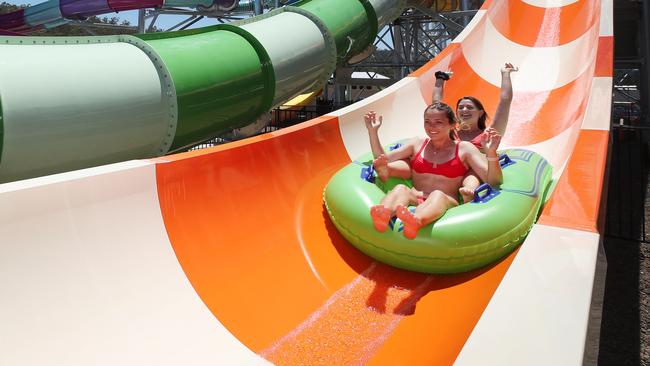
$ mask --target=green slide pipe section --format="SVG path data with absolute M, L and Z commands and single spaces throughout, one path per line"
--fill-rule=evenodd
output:
M 134 36 L 84 37 L 0 37 L 0 117 L 0 183 L 132 159 L 154 157 L 180 150 L 228 131 L 254 122 L 271 108 L 297 95 L 320 89 L 337 67 L 371 45 L 379 28 L 401 12 L 404 0 L 304 0 L 293 6 L 289 6 L 240 22 L 172 33 L 157 33 Z
M 373 8 L 369 1 L 361 0 L 357 1 L 341 0 L 330 0 L 326 1 L 308 0 L 303 0 L 296 4 L 300 8 L 312 13 L 319 17 L 331 31 L 334 37 L 337 50 L 337 65 L 342 65 L 349 58 L 363 51 L 366 47 L 372 43 L 378 31 L 378 24 L 377 17 Z
M 2 159 L 0 163 L 0 181 L 15 180 L 141 157 L 157 156 L 168 152 L 176 126 L 176 98 L 173 84 L 160 60 L 146 44 L 134 37 L 120 36 L 116 37 L 5 37 L 0 39 L 0 94 L 2 95 L 3 137 Z
M 268 51 L 274 68 L 276 80 L 276 93 L 273 102 L 274 107 L 306 91 L 317 90 L 322 88 L 336 68 L 337 57 L 334 39 L 329 29 L 317 16 L 300 8 L 287 6 L 271 12 L 263 19 L 252 18 L 252 20 L 236 23 L 256 37 Z M 284 37 L 278 37 L 278 34 L 298 34 L 302 35 L 288 43 Z M 269 32 L 268 29 L 273 29 L 277 32 Z
M 407 0 L 396 0 L 392 1 L 378 0 L 368 0 L 374 10 L 377 17 L 378 23 L 378 29 L 381 29 L 388 24 L 401 15 L 402 12 L 407 5 Z
M 176 88 L 179 110 L 179 123 L 171 149 L 178 150 L 234 128 L 241 127 L 253 121 L 264 112 L 270 109 L 275 91 L 275 76 L 267 52 L 251 34 L 241 28 L 225 24 L 200 29 L 163 34 L 145 34 L 138 37 L 148 42 L 161 58 L 169 69 Z

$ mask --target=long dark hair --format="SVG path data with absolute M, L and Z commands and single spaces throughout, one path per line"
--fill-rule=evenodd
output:
M 426 107 L 424 111 L 425 116 L 428 111 L 436 110 L 444 112 L 448 120 L 450 125 L 453 125 L 457 123 L 456 115 L 454 111 L 448 104 L 441 102 L 436 102 Z M 456 129 L 452 128 L 449 133 L 449 137 L 453 140 L 458 140 L 458 135 Z
M 486 121 L 488 117 L 488 115 L 484 108 L 484 107 L 480 101 L 476 98 L 471 96 L 465 96 L 458 99 L 456 106 L 456 110 L 458 110 L 459 103 L 463 100 L 468 100 L 472 102 L 478 109 L 478 110 L 483 111 L 483 114 L 479 117 L 478 122 L 477 124 L 479 129 L 482 131 L 486 129 Z

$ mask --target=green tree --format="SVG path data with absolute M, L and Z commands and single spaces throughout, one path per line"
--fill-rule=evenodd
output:
M 15 11 L 20 9 L 21 7 L 16 6 L 3 1 L 3 2 L 0 3 L 0 14 L 3 14 Z

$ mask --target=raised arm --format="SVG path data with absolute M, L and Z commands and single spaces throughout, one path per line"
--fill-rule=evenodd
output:
M 381 115 L 377 116 L 374 111 L 369 111 L 364 116 L 364 122 L 368 132 L 371 149 L 374 159 L 381 155 L 385 153 L 384 149 L 379 139 L 378 131 L 381 126 L 383 122 L 383 116 Z
M 376 158 L 382 155 L 386 155 L 389 162 L 404 159 L 413 154 L 413 142 L 411 141 L 397 149 L 393 150 L 388 153 L 386 153 L 381 143 L 378 135 L 378 131 L 383 122 L 383 116 L 381 115 L 377 116 L 376 112 L 370 111 L 364 115 L 364 122 L 368 132 L 373 157 Z
M 462 142 L 467 158 L 465 159 L 468 164 L 479 176 L 481 180 L 489 184 L 493 187 L 499 187 L 503 182 L 503 177 L 498 156 L 497 151 L 501 138 L 500 134 L 492 128 L 487 128 L 483 133 L 481 140 L 483 146 L 485 150 L 486 155 L 481 154 L 479 150 L 475 146 L 468 142 Z
M 438 70 L 435 74 L 436 79 L 433 90 L 432 97 L 432 103 L 441 102 L 443 98 L 444 92 L 444 85 L 445 81 L 449 80 L 453 73 L 450 71 L 444 72 Z
M 510 74 L 519 70 L 518 68 L 507 62 L 501 70 L 501 82 L 500 97 L 498 105 L 496 109 L 491 127 L 498 131 L 502 135 L 504 134 L 508 123 L 509 112 L 513 96 L 512 84 Z

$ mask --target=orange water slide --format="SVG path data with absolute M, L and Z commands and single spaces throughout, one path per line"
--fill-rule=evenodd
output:
M 598 325 L 589 318 L 598 295 L 595 284 L 599 271 L 601 197 L 604 185 L 608 140 L 612 50 L 612 1 L 560 0 L 487 1 L 463 33 L 446 50 L 420 70 L 378 94 L 339 111 L 290 128 L 217 147 L 145 161 L 134 161 L 0 185 L 0 204 L 15 211 L 0 214 L 1 256 L 0 286 L 9 300 L 0 304 L 0 343 L 13 350 L 0 353 L 0 363 L 26 359 L 25 364 L 109 364 L 118 359 L 124 364 L 179 364 L 376 365 L 520 365 L 579 364 L 592 355 L 589 332 Z M 373 261 L 348 244 L 330 222 L 322 201 L 322 191 L 333 173 L 370 148 L 361 116 L 371 108 L 384 115 L 381 137 L 386 143 L 422 133 L 421 113 L 430 101 L 435 70 L 453 70 L 454 76 L 445 89 L 450 104 L 463 95 L 476 95 L 492 114 L 498 101 L 499 67 L 509 61 L 521 67 L 513 76 L 514 100 L 503 146 L 530 149 L 543 155 L 554 167 L 555 189 L 538 222 L 518 251 L 488 267 L 460 275 L 427 275 L 399 270 Z M 46 350 L 33 355 L 29 349 Z
M 369 361 L 377 357 L 377 362 L 385 364 L 427 364 L 452 363 L 506 270 L 511 258 L 489 269 L 458 276 L 427 276 L 394 269 L 374 262 L 346 243 L 328 219 L 322 200 L 322 191 L 329 178 L 349 160 L 341 138 L 336 117 L 323 117 L 310 123 L 240 143 L 237 147 L 225 146 L 214 151 L 182 154 L 166 159 L 157 166 L 159 197 L 169 236 L 183 269 L 202 299 L 220 321 L 251 349 L 281 364 L 303 364 L 316 365 L 349 364 L 359 360 Z M 431 342 L 446 345 L 435 352 L 416 352 Z M 432 327 L 454 331 L 430 332 Z

